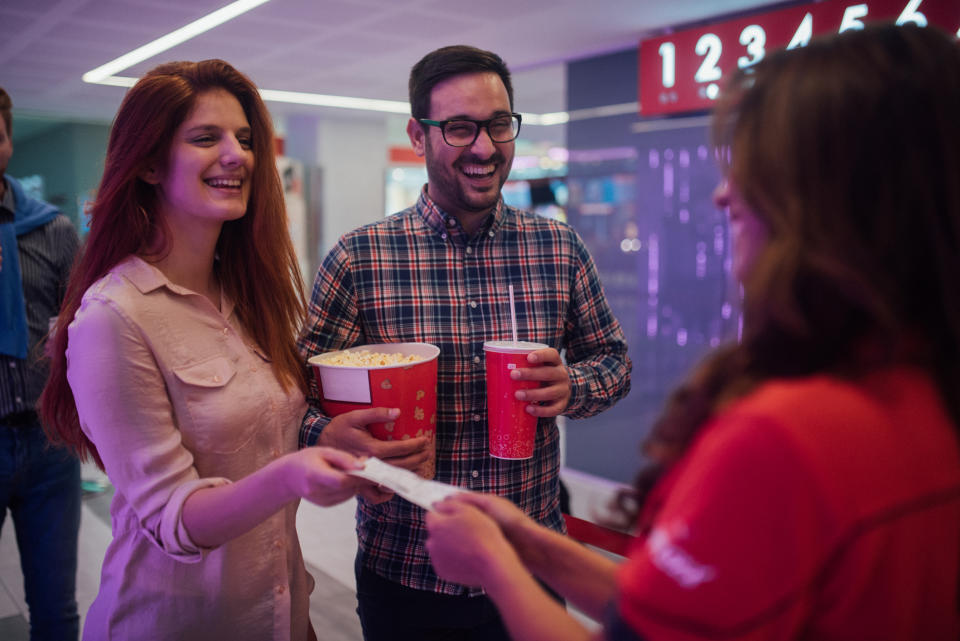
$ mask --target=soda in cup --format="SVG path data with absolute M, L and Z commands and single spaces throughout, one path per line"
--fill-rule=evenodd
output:
M 533 456 L 538 418 L 528 413 L 525 408 L 530 402 L 517 400 L 514 395 L 517 390 L 539 387 L 539 381 L 519 381 L 511 379 L 510 374 L 514 369 L 531 367 L 526 358 L 530 352 L 549 347 L 545 344 L 522 341 L 488 341 L 484 343 L 486 371 L 487 408 L 490 456 L 503 459 L 528 459 Z

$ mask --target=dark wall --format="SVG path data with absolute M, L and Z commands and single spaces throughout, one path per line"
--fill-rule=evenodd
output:
M 719 177 L 710 148 L 705 114 L 647 122 L 634 114 L 574 120 L 568 124 L 568 185 L 569 189 L 568 220 L 584 238 L 598 266 L 608 300 L 625 330 L 634 367 L 631 393 L 614 408 L 594 418 L 567 422 L 567 466 L 617 481 L 629 482 L 643 462 L 638 448 L 671 390 L 711 347 L 736 336 L 739 319 L 739 292 L 729 276 L 729 241 L 724 215 L 714 208 L 710 197 Z M 637 101 L 637 50 L 632 49 L 569 64 L 568 71 L 568 110 L 572 110 Z

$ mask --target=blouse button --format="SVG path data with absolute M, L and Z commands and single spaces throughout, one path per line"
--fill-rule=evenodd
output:
M 282 542 L 278 539 L 273 542 L 273 544 L 274 548 L 279 549 L 283 548 L 282 547 Z
M 472 420 L 478 422 L 481 420 L 481 416 L 478 414 L 473 414 L 472 419 Z
M 276 585 L 276 593 L 280 595 L 284 594 L 286 590 L 286 586 L 282 585 L 278 585 L 277 587 Z
M 488 236 L 490 237 L 492 237 L 494 236 L 494 232 L 492 230 L 488 232 Z
M 254 373 L 258 371 L 258 368 L 255 366 L 254 366 L 250 368 L 250 372 Z
M 229 332 L 229 328 L 225 327 L 224 327 L 222 331 L 223 335 L 227 335 Z
M 475 364 L 479 364 L 481 359 L 480 358 L 479 356 L 474 356 L 473 361 Z
M 480 473 L 476 470 L 474 470 L 471 472 L 471 476 L 474 478 L 478 478 L 479 474 Z
M 221 382 L 221 377 L 220 375 L 216 375 L 213 377 L 213 381 L 216 383 L 217 383 Z
M 273 449 L 271 453 L 274 458 L 280 457 L 279 456 L 280 452 L 276 449 Z
M 475 301 L 471 301 L 469 304 L 469 305 L 472 309 L 476 309 L 477 305 L 477 302 Z
M 441 235 L 442 239 L 447 239 L 447 234 L 445 233 Z
M 447 218 L 446 223 L 447 225 L 451 227 L 455 225 L 455 220 L 451 217 L 452 218 Z
M 471 247 L 467 247 L 465 251 L 466 251 L 467 254 L 472 254 L 472 249 Z

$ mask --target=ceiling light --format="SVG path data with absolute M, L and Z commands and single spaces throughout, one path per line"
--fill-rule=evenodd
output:
M 186 41 L 265 3 L 270 0 L 238 0 L 203 17 L 119 57 L 84 74 L 82 78 L 87 83 L 98 83 L 115 74 Z
M 172 48 L 263 4 L 270 0 L 237 0 L 189 24 L 150 42 L 83 74 L 82 80 L 88 83 L 132 88 L 138 78 L 114 75 L 130 67 Z M 265 101 L 281 102 L 325 107 L 344 108 L 393 113 L 410 114 L 409 102 L 351 97 L 302 92 L 260 89 L 260 94 Z M 542 114 L 522 113 L 524 125 L 551 125 L 566 123 L 570 118 L 566 111 Z

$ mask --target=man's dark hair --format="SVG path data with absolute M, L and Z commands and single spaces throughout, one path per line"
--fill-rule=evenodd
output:
M 409 79 L 409 94 L 412 116 L 417 119 L 430 117 L 430 105 L 432 89 L 439 83 L 451 77 L 464 74 L 491 72 L 496 73 L 501 79 L 507 91 L 511 109 L 513 109 L 513 92 L 510 72 L 505 63 L 497 54 L 467 45 L 455 45 L 439 48 L 427 54 L 412 67 Z
M 6 132 L 8 137 L 12 136 L 12 100 L 4 89 L 0 86 L 0 117 L 2 117 L 6 128 Z

